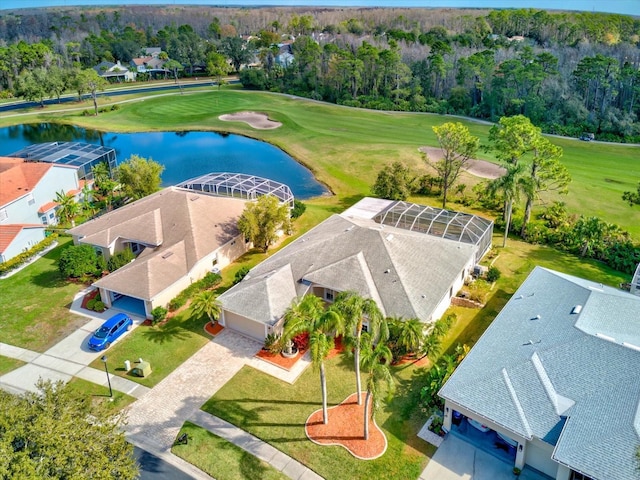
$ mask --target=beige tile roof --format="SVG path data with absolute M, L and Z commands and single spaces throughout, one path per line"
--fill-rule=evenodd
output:
M 188 274 L 198 261 L 229 241 L 238 234 L 237 220 L 244 209 L 245 202 L 239 199 L 211 196 L 206 194 L 170 187 L 70 230 L 71 234 L 81 237 L 81 242 L 104 247 L 108 247 L 119 238 L 148 246 L 132 263 L 97 281 L 94 285 L 141 299 L 149 300 L 184 276 Z

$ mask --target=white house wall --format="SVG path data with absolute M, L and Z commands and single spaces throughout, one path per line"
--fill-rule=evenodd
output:
M 461 290 L 464 285 L 464 280 L 472 270 L 474 264 L 474 260 L 472 257 L 467 264 L 457 277 L 434 310 L 430 319 L 421 319 L 424 321 L 434 322 L 441 318 L 449 307 L 451 303 L 451 298 L 457 294 Z
M 64 191 L 65 193 L 71 190 L 79 189 L 79 182 L 77 176 L 77 169 L 70 167 L 54 165 L 47 172 L 29 194 L 25 195 L 10 203 L 0 207 L 6 209 L 7 217 L 1 224 L 7 224 L 42 223 L 38 209 L 43 205 L 55 200 L 57 192 Z
M 551 459 L 553 448 L 552 446 L 545 443 L 538 439 L 535 438 L 530 441 L 527 444 L 525 463 L 538 470 L 554 478 L 557 476 L 559 464 Z
M 35 246 L 45 238 L 45 234 L 44 227 L 40 228 L 23 228 L 8 246 L 0 257 L 0 261 L 4 262 Z
M 249 319 L 243 316 L 225 310 L 221 319 L 221 324 L 226 327 L 234 330 L 259 341 L 263 341 L 266 336 L 267 325 Z

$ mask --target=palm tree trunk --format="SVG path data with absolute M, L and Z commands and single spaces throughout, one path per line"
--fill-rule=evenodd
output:
M 362 404 L 361 395 L 361 387 L 360 364 L 360 340 L 362 328 L 361 323 L 358 327 L 356 342 L 356 345 L 354 349 L 354 364 L 356 376 L 356 384 L 357 404 L 360 405 Z
M 369 422 L 368 407 L 370 403 L 371 393 L 372 392 L 368 391 L 367 392 L 364 408 L 364 439 L 368 441 L 369 435 Z
M 527 198 L 524 215 L 522 227 L 520 233 L 522 237 L 526 239 L 526 234 L 527 226 L 530 220 L 531 216 L 532 209 L 533 203 L 533 197 L 528 196 Z
M 512 208 L 512 201 L 508 201 L 507 204 L 506 213 L 506 217 L 505 230 L 503 242 L 503 248 L 506 247 L 509 229 L 511 220 Z
M 320 366 L 321 389 L 322 391 L 323 413 L 323 423 L 326 424 L 328 423 L 327 395 L 326 380 L 324 363 L 321 363 Z

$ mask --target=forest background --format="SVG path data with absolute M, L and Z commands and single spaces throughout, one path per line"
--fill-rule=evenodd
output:
M 247 64 L 257 68 L 240 69 L 240 79 L 245 87 L 294 94 L 318 100 L 371 109 L 457 114 L 493 121 L 503 116 L 523 114 L 547 133 L 578 137 L 592 132 L 598 140 L 640 143 L 640 18 L 615 14 L 576 12 L 549 12 L 535 9 L 491 10 L 369 8 L 232 8 L 172 6 L 131 6 L 119 7 L 54 8 L 1 12 L 0 17 L 0 98 L 28 97 L 29 84 L 50 85 L 49 97 L 76 90 L 79 70 L 93 68 L 102 61 L 119 62 L 126 66 L 147 47 L 162 47 L 177 76 L 212 74 L 218 78 Z M 279 61 L 284 50 L 293 54 L 292 61 Z

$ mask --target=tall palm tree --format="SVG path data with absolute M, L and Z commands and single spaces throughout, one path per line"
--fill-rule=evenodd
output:
M 202 291 L 195 296 L 192 301 L 191 306 L 193 313 L 198 316 L 201 316 L 206 314 L 212 324 L 215 324 L 221 312 L 222 307 L 218 301 L 214 291 Z
M 324 362 L 329 353 L 334 347 L 334 339 L 329 335 L 321 331 L 317 330 L 310 333 L 309 340 L 309 348 L 314 369 L 319 369 L 320 374 L 322 397 L 323 419 L 324 424 L 328 424 L 327 392 L 326 383 L 326 378 Z
M 369 435 L 369 417 L 373 419 L 380 405 L 380 398 L 384 390 L 386 390 L 389 398 L 394 390 L 394 384 L 389 367 L 392 357 L 392 353 L 388 347 L 384 342 L 380 341 L 375 344 L 373 338 L 367 333 L 363 333 L 361 342 L 362 350 L 362 366 L 367 371 L 366 386 L 366 398 L 364 406 L 364 439 L 368 441 Z
M 309 345 L 311 357 L 314 367 L 320 370 L 323 412 L 323 423 L 328 423 L 327 398 L 326 379 L 324 361 L 334 346 L 334 341 L 332 337 L 340 323 L 340 317 L 333 307 L 326 309 L 323 300 L 313 295 L 307 295 L 300 300 L 296 300 L 287 310 L 284 316 L 285 321 L 283 329 L 282 342 L 289 343 L 297 335 L 303 333 L 309 333 Z
M 425 324 L 416 318 L 409 319 L 405 319 L 398 317 L 392 317 L 387 319 L 391 332 L 391 336 L 395 338 L 398 346 L 406 353 L 413 353 L 418 351 L 424 340 L 425 334 Z
M 527 181 L 522 176 L 524 168 L 522 164 L 506 164 L 506 174 L 490 182 L 488 191 L 492 195 L 501 194 L 505 200 L 505 230 L 503 242 L 503 247 L 506 247 L 513 207 L 513 203 L 519 199 L 522 192 L 529 190 Z
M 360 356 L 361 345 L 361 339 L 364 322 L 368 321 L 368 330 L 375 341 L 379 340 L 386 341 L 389 335 L 388 326 L 379 308 L 373 299 L 366 299 L 354 292 L 347 291 L 338 294 L 334 304 L 341 317 L 342 323 L 339 328 L 339 332 L 344 335 L 347 345 L 353 349 L 354 359 L 354 365 L 356 376 L 356 389 L 358 405 L 362 404 L 361 395 Z

